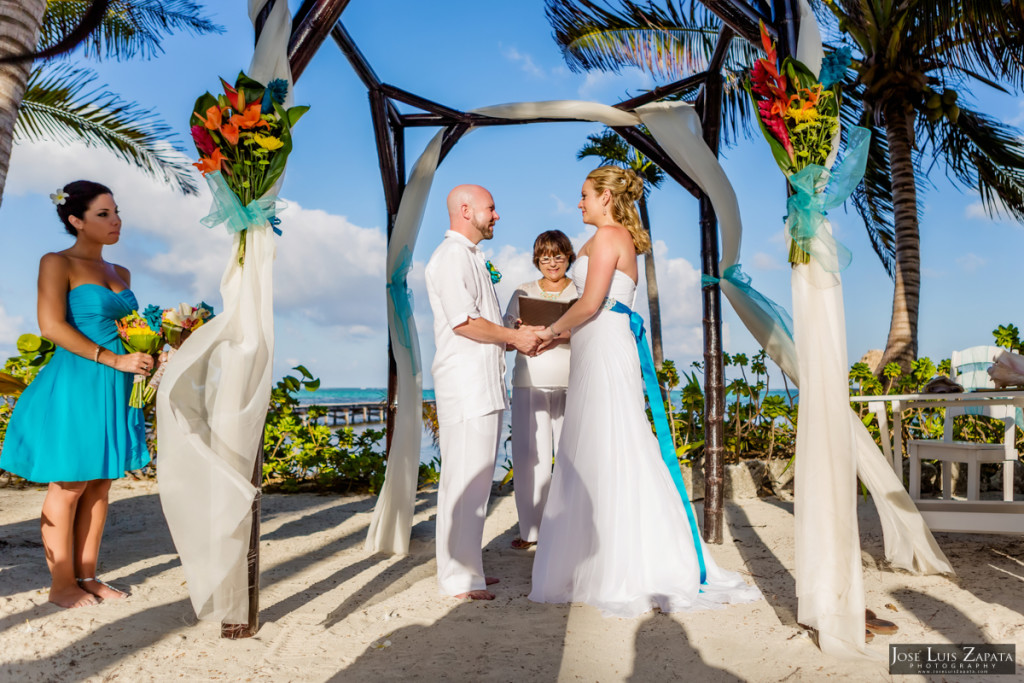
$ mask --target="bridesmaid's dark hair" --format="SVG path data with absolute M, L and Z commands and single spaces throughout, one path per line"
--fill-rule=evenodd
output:
M 62 189 L 67 196 L 64 203 L 56 206 L 57 212 L 67 232 L 76 238 L 78 233 L 69 220 L 70 215 L 82 219 L 94 199 L 103 194 L 113 194 L 109 188 L 99 183 L 85 180 L 79 180 L 67 184 Z

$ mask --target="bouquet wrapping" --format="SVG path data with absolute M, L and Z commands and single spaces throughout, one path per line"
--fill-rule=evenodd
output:
M 221 79 L 223 94 L 213 95 L 208 92 L 197 98 L 192 115 L 191 135 L 200 154 L 200 160 L 194 164 L 206 177 L 214 196 L 214 209 L 201 222 L 210 228 L 223 224 L 233 233 L 243 233 L 238 248 L 239 264 L 244 264 L 245 230 L 269 222 L 275 229 L 280 220 L 275 217 L 276 197 L 270 196 L 271 190 L 283 174 L 292 146 L 291 129 L 307 110 L 308 106 L 283 107 L 289 85 L 283 79 L 275 79 L 264 85 L 240 73 L 233 86 Z
M 214 317 L 213 308 L 204 302 L 194 306 L 182 302 L 176 307 L 160 311 L 159 325 L 164 339 L 171 349 L 161 356 L 161 361 L 145 389 L 143 400 L 147 403 L 154 398 L 166 369 L 167 363 L 173 355 L 189 337 L 193 331 Z
M 116 322 L 119 335 L 125 348 L 130 352 L 140 352 L 155 356 L 163 346 L 164 339 L 158 326 L 155 330 L 146 319 L 138 311 L 134 311 Z M 146 374 L 135 374 L 128 407 L 142 409 L 145 404 L 145 392 Z

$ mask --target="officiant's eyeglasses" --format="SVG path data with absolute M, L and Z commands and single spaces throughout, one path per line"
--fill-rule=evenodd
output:
M 566 262 L 567 260 L 566 256 L 560 254 L 556 256 L 543 256 L 538 258 L 538 263 L 543 265 L 556 264 L 560 265 Z

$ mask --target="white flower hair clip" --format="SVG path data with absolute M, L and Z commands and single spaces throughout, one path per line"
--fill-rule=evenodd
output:
M 49 197 L 55 206 L 64 205 L 69 195 L 62 189 L 58 189 L 56 193 L 49 194 Z

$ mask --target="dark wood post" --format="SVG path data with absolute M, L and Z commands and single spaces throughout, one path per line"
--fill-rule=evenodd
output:
M 724 477 L 724 375 L 721 330 L 721 288 L 715 283 L 702 287 L 703 300 L 705 425 L 705 461 L 704 538 L 707 543 L 722 544 Z M 703 106 L 701 114 L 704 140 L 714 154 L 718 155 L 721 115 L 722 77 L 719 71 L 707 74 L 703 94 Z M 703 193 L 699 196 L 702 274 L 716 278 L 720 277 L 718 267 L 719 257 L 717 219 L 709 198 Z

